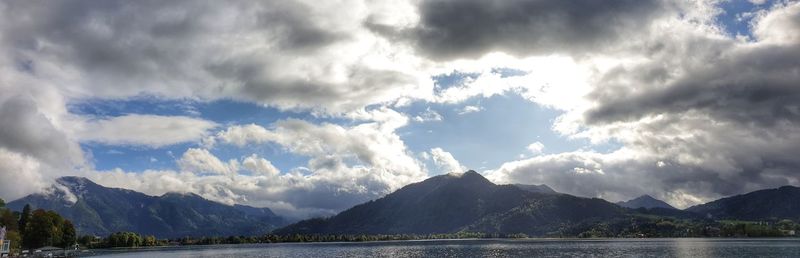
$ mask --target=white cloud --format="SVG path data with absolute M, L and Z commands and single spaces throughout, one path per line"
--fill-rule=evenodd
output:
M 434 110 L 430 109 L 430 107 L 428 107 L 425 111 L 414 117 L 414 120 L 418 122 L 439 121 L 441 121 L 443 118 L 439 113 Z
M 542 143 L 537 141 L 537 142 L 532 143 L 527 146 L 527 149 L 534 155 L 542 153 L 545 147 Z
M 465 106 L 456 112 L 460 115 L 464 115 L 466 114 L 478 112 L 483 110 L 484 109 L 480 106 L 475 106 L 469 105 Z
M 408 122 L 408 118 L 390 109 L 379 109 L 373 111 L 348 114 L 351 118 L 368 120 L 349 127 L 329 123 L 315 124 L 303 120 L 291 119 L 277 121 L 266 128 L 256 125 L 236 125 L 219 132 L 207 140 L 212 147 L 227 144 L 238 146 L 271 143 L 276 144 L 291 154 L 309 157 L 306 168 L 295 168 L 282 174 L 268 161 L 253 155 L 243 158 L 241 162 L 231 161 L 226 163 L 207 156 L 213 156 L 204 151 L 202 157 L 205 162 L 191 162 L 198 165 L 185 171 L 197 171 L 208 170 L 230 172 L 233 164 L 237 164 L 237 168 L 249 171 L 249 175 L 240 173 L 231 178 L 232 183 L 250 185 L 247 189 L 233 190 L 235 198 L 248 198 L 250 204 L 262 203 L 284 208 L 287 212 L 308 211 L 337 211 L 363 201 L 381 196 L 412 182 L 424 179 L 427 173 L 421 163 L 407 149 L 395 130 Z M 258 193 L 256 189 L 270 189 L 265 193 Z M 226 198 L 229 202 L 236 199 Z
M 442 172 L 447 173 L 460 173 L 464 172 L 468 169 L 463 166 L 455 159 L 451 153 L 445 151 L 441 148 L 433 148 L 430 150 L 430 154 L 435 164 L 439 167 Z
M 44 178 L 47 173 L 46 165 L 41 163 L 36 159 L 32 157 L 0 148 L 0 195 L 8 201 L 14 200 L 22 197 L 28 194 L 39 191 L 48 186 L 45 182 Z
M 380 162 L 370 166 L 366 164 L 351 166 L 340 164 L 336 166 L 314 166 L 315 161 L 322 162 L 326 157 L 338 163 L 336 155 L 322 155 L 309 161 L 311 171 L 300 168 L 282 173 L 267 160 L 259 157 L 255 154 L 224 162 L 207 150 L 191 148 L 180 158 L 181 171 L 159 170 L 149 170 L 141 172 L 128 172 L 117 169 L 109 171 L 89 172 L 82 174 L 103 185 L 132 189 L 153 195 L 159 195 L 169 192 L 192 192 L 209 199 L 229 204 L 240 203 L 273 208 L 276 212 L 296 218 L 306 218 L 313 215 L 330 215 L 361 202 L 384 195 L 405 184 L 423 179 L 425 175 L 419 171 L 396 171 L 391 167 L 380 167 Z
M 768 44 L 781 44 L 796 45 L 800 40 L 800 18 L 800 3 L 796 2 L 788 2 L 776 5 L 773 9 L 768 12 L 762 12 L 753 22 L 753 34 L 757 37 L 759 41 Z
M 77 126 L 76 133 L 80 141 L 95 142 L 112 145 L 125 145 L 144 146 L 156 148 L 179 143 L 199 141 L 208 134 L 210 130 L 218 126 L 216 123 L 202 119 L 180 116 L 167 116 L 132 114 L 106 119 L 88 120 Z
M 239 165 L 236 160 L 231 160 L 227 162 L 222 161 L 205 149 L 193 148 L 189 148 L 181 157 L 177 162 L 183 172 L 184 171 L 193 172 L 203 174 L 208 173 L 226 175 L 232 175 L 237 172 Z
M 271 129 L 267 129 L 257 125 L 233 126 L 216 134 L 213 141 L 218 143 L 242 146 L 249 143 L 265 143 L 270 142 L 278 144 L 290 153 L 311 157 L 309 164 L 312 170 L 321 169 L 333 169 L 344 166 L 348 162 L 353 161 L 365 166 L 376 168 L 392 173 L 402 174 L 417 179 L 421 172 L 418 162 L 407 151 L 404 143 L 393 131 L 399 127 L 405 125 L 407 118 L 393 115 L 379 122 L 367 122 L 348 127 L 327 123 L 316 125 L 305 121 L 294 119 L 281 120 L 271 125 Z M 397 113 L 393 111 L 376 111 L 375 113 Z
M 242 166 L 253 173 L 268 176 L 275 176 L 281 173 L 269 160 L 261 158 L 254 154 L 247 157 L 242 161 Z

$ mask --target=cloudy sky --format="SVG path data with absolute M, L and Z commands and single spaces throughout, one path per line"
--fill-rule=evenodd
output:
M 0 9 L 0 197 L 11 200 L 47 188 L 57 176 L 82 175 L 104 185 L 132 189 L 156 196 L 170 191 L 193 192 L 216 201 L 269 207 L 281 214 L 296 218 L 333 213 L 434 175 L 473 168 L 497 183 L 546 184 L 561 192 L 618 201 L 647 193 L 682 208 L 724 196 L 789 184 L 800 184 L 800 1 L 733 0 L 575 0 L 553 1 L 525 0 L 491 1 L 478 0 L 190 1 L 51 1 L 3 0 Z

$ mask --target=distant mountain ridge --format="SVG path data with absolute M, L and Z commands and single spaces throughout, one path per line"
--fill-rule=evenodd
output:
M 626 201 L 619 202 L 615 203 L 623 207 L 635 209 L 640 208 L 652 209 L 653 208 L 676 209 L 669 204 L 661 200 L 655 198 L 649 195 L 642 195 L 642 196 Z
M 561 237 L 640 235 L 685 236 L 689 234 L 701 234 L 686 228 L 669 227 L 670 223 L 661 222 L 683 219 L 702 225 L 715 225 L 703 215 L 706 211 L 715 218 L 746 219 L 790 218 L 800 221 L 800 188 L 790 186 L 760 191 L 724 199 L 683 210 L 676 209 L 667 203 L 647 195 L 615 204 L 596 198 L 584 198 L 556 192 L 544 185 L 535 186 L 523 185 L 495 185 L 473 170 L 462 174 L 451 174 L 432 177 L 424 181 L 408 185 L 382 198 L 357 205 L 332 217 L 309 219 L 278 229 L 273 233 L 282 234 L 427 234 L 469 232 L 508 234 L 522 233 L 532 236 Z
M 382 198 L 355 206 L 332 217 L 305 220 L 275 231 L 279 234 L 417 234 L 452 233 L 464 230 L 494 233 L 523 233 L 540 236 L 567 229 L 564 224 L 574 224 L 578 225 L 582 222 L 622 217 L 626 213 L 625 209 L 601 199 L 582 198 L 563 194 L 541 193 L 524 190 L 514 185 L 496 185 L 474 171 L 469 171 L 462 174 L 452 174 L 436 176 L 420 182 L 408 185 Z
M 74 222 L 80 234 L 92 234 L 103 236 L 119 231 L 129 231 L 160 237 L 258 235 L 269 233 L 282 234 L 429 234 L 467 232 L 510 234 L 524 233 L 530 236 L 560 237 L 593 236 L 618 236 L 635 237 L 639 234 L 652 234 L 671 237 L 689 232 L 688 228 L 664 229 L 658 223 L 675 219 L 687 219 L 703 225 L 718 220 L 776 221 L 782 219 L 800 220 L 800 188 L 791 186 L 762 190 L 721 199 L 682 210 L 676 209 L 664 202 L 649 196 L 644 196 L 615 204 L 596 198 L 584 198 L 556 192 L 545 185 L 496 185 L 475 171 L 430 177 L 422 182 L 410 184 L 381 198 L 357 205 L 329 218 L 314 218 L 288 225 L 286 220 L 276 215 L 269 208 L 257 208 L 244 205 L 227 205 L 211 201 L 193 193 L 167 193 L 161 196 L 152 196 L 126 189 L 103 187 L 85 178 L 75 177 L 62 177 L 44 193 L 30 195 L 7 204 L 9 208 L 19 211 L 26 204 L 55 211 Z
M 784 186 L 774 189 L 766 189 L 720 199 L 707 203 L 691 207 L 685 210 L 700 214 L 709 218 L 718 219 L 761 220 L 784 219 L 791 219 L 795 221 L 800 221 L 800 188 L 792 186 Z
M 536 193 L 554 194 L 558 194 L 559 193 L 548 186 L 544 184 L 536 185 L 516 184 L 512 184 L 515 186 L 523 190 Z
M 75 223 L 79 234 L 92 234 L 103 236 L 120 231 L 131 231 L 147 235 L 154 235 L 158 237 L 208 236 L 248 235 L 263 234 L 286 224 L 286 220 L 276 215 L 269 208 L 258 208 L 242 205 L 231 206 L 207 200 L 196 194 L 168 193 L 161 196 L 152 196 L 126 189 L 103 187 L 83 177 L 62 177 L 45 193 L 33 194 L 8 203 L 9 208 L 19 211 L 28 203 L 34 208 L 53 210 Z

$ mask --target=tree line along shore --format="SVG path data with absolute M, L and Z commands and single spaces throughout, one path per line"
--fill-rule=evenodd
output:
M 266 243 L 331 242 L 399 241 L 404 240 L 460 239 L 509 238 L 516 239 L 536 237 L 557 238 L 648 238 L 671 237 L 797 237 L 796 231 L 800 231 L 800 224 L 790 220 L 754 221 L 686 219 L 658 216 L 641 215 L 624 220 L 600 221 L 584 227 L 565 225 L 564 230 L 558 230 L 543 236 L 530 236 L 522 233 L 506 234 L 462 231 L 453 233 L 425 234 L 270 234 L 255 236 L 217 236 L 169 238 L 157 238 L 151 235 L 142 235 L 135 232 L 117 232 L 106 236 L 78 235 L 73 224 L 55 212 L 41 209 L 32 210 L 28 204 L 20 213 L 5 208 L 5 204 L 0 198 L 0 227 L 6 227 L 6 240 L 11 240 L 11 254 L 18 254 L 23 250 L 31 250 L 47 246 L 69 249 L 136 248 L 145 247 L 184 245 L 253 244 Z M 580 233 L 574 228 L 581 228 Z

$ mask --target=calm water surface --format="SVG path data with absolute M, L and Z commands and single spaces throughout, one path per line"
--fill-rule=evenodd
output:
M 445 240 L 423 241 L 372 242 L 362 243 L 300 243 L 210 246 L 202 247 L 175 247 L 124 252 L 118 251 L 114 252 L 100 253 L 92 257 L 137 257 L 160 258 L 205 257 L 239 257 L 250 258 L 273 257 L 454 257 L 800 257 L 800 239 L 625 239 L 579 240 L 548 239 L 521 240 L 491 239 L 493 240 Z

